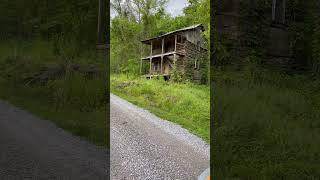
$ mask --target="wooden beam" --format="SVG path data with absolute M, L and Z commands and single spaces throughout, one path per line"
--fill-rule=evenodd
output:
M 163 72 L 163 61 L 164 47 L 164 38 L 162 38 L 162 49 L 161 62 L 161 75 Z
M 162 40 L 162 54 L 164 54 L 164 37 Z
M 175 54 L 176 54 L 184 56 L 186 54 L 182 54 L 178 52 L 177 53 L 173 51 L 169 52 L 163 54 L 159 54 L 151 56 L 148 56 L 141 59 L 146 60 L 147 60 L 151 58 L 151 57 L 154 58 L 160 57 L 163 56 L 163 57 L 168 56 Z

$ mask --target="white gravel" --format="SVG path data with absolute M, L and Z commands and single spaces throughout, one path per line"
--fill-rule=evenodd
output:
M 187 130 L 183 128 L 179 125 L 169 121 L 160 118 L 146 110 L 139 107 L 115 95 L 111 94 L 110 97 L 111 101 L 122 107 L 126 107 L 127 111 L 129 111 L 132 113 L 137 115 L 153 124 L 167 133 L 172 135 L 186 144 L 190 145 L 191 148 L 194 148 L 194 150 L 210 158 L 210 145 L 209 145 L 200 138 L 191 133 Z
M 111 93 L 110 98 L 111 113 L 110 111 L 111 125 L 111 175 L 112 179 L 196 179 L 203 171 L 209 167 L 210 151 L 209 145 L 199 138 L 180 126 L 169 121 L 161 119 L 153 114 L 126 101 L 112 94 Z

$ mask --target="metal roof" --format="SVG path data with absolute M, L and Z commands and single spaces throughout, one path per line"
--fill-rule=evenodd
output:
M 193 29 L 200 27 L 201 27 L 202 31 L 204 31 L 204 28 L 202 24 L 195 24 L 197 25 L 193 25 L 188 27 L 183 28 L 173 31 L 167 33 L 151 38 L 144 40 L 140 41 L 143 43 L 149 44 L 149 40 L 150 42 L 151 40 L 166 36 L 179 32 L 185 31 Z

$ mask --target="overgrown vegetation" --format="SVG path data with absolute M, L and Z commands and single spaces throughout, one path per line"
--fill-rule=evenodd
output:
M 199 0 L 201 1 L 188 0 L 188 4 L 183 10 L 183 14 L 175 17 L 165 11 L 168 0 L 148 0 L 144 1 L 140 0 L 125 1 L 121 0 L 113 0 L 111 3 L 112 7 L 115 12 L 115 16 L 111 20 L 111 53 L 110 68 L 112 76 L 111 81 L 111 91 L 135 104 L 147 109 L 159 116 L 179 124 L 205 140 L 209 143 L 210 122 L 209 119 L 209 106 L 210 102 L 209 97 L 209 58 L 203 59 L 202 68 L 202 85 L 196 85 L 191 83 L 191 75 L 184 74 L 176 68 L 176 61 L 174 59 L 170 82 L 164 82 L 161 80 L 152 80 L 140 79 L 139 75 L 144 75 L 150 66 L 142 66 L 140 74 L 140 58 L 145 55 L 151 50 L 142 44 L 141 40 L 155 36 L 181 28 L 197 24 L 201 24 L 205 26 L 204 36 L 206 40 L 207 49 L 209 49 L 210 41 L 210 5 L 209 0 Z M 194 62 L 192 62 L 190 69 L 194 68 Z
M 44 1 L 36 2 L 32 0 L 14 0 L 0 3 L 0 21 L 3 25 L 0 36 L 0 98 L 14 104 L 43 118 L 53 121 L 56 125 L 99 145 L 108 145 L 109 140 L 108 133 L 109 125 L 107 121 L 108 113 L 107 103 L 108 89 L 105 64 L 106 54 L 97 53 L 95 47 L 97 40 L 97 26 L 98 2 L 89 0 L 69 1 Z
M 214 70 L 215 87 L 213 91 L 214 95 L 215 110 L 214 115 L 214 146 L 213 153 L 218 154 L 214 157 L 213 166 L 216 177 L 222 177 L 226 179 L 316 179 L 319 175 L 319 146 L 316 142 L 320 140 L 319 130 L 320 106 L 319 101 L 320 93 L 319 89 L 320 85 L 320 80 L 308 75 L 288 75 L 261 69 L 254 73 L 225 70 Z
M 0 96 L 1 98 L 32 112 L 39 116 L 53 121 L 59 126 L 100 145 L 106 145 L 108 141 L 106 132 L 108 127 L 106 120 L 107 111 L 106 107 L 107 103 L 107 88 L 105 82 L 105 76 L 101 70 L 96 70 L 93 75 L 87 69 L 86 63 L 78 64 L 79 69 L 73 69 L 69 66 L 67 66 L 66 62 L 53 54 L 49 44 L 43 41 L 25 42 L 20 40 L 2 43 L 0 49 L 8 48 L 2 52 L 0 60 Z M 97 68 L 100 63 L 96 63 Z M 85 67 L 83 72 L 81 67 Z
M 188 5 L 183 10 L 183 14 L 175 17 L 165 11 L 165 7 L 167 4 L 168 0 L 148 0 L 144 1 L 140 0 L 125 1 L 121 0 L 112 0 L 111 5 L 116 14 L 111 20 L 111 66 L 110 64 L 111 72 L 112 73 L 140 74 L 140 58 L 149 53 L 150 49 L 145 46 L 141 43 L 141 40 L 152 37 L 181 28 L 197 24 L 203 24 L 205 29 L 203 35 L 206 40 L 207 49 L 209 49 L 210 41 L 210 5 L 209 0 L 199 0 L 201 1 L 188 0 Z M 205 58 L 202 65 L 206 65 L 203 69 L 204 84 L 208 83 L 209 70 L 209 58 Z M 142 66 L 142 72 L 146 72 L 148 70 L 148 66 Z M 183 78 L 183 82 L 191 79 Z
M 241 1 L 240 8 L 239 29 L 239 41 L 230 40 L 228 36 L 224 37 L 216 34 L 215 42 L 217 62 L 213 73 L 214 120 L 212 156 L 213 160 L 214 178 L 219 179 L 316 179 L 320 178 L 319 163 L 319 146 L 316 142 L 320 140 L 319 130 L 320 106 L 320 81 L 318 72 L 316 71 L 318 58 L 316 54 L 320 46 L 317 42 L 318 29 L 315 17 L 320 7 L 317 1 L 287 1 L 286 22 L 288 32 L 291 57 L 289 63 L 284 67 L 279 64 L 265 65 L 271 59 L 267 55 L 267 47 L 269 35 L 269 29 L 271 22 L 271 1 L 258 0 L 260 1 Z
M 128 100 L 133 103 L 150 111 L 162 118 L 176 123 L 187 129 L 205 140 L 209 143 L 210 137 L 209 138 L 210 130 L 210 90 L 208 86 L 202 85 L 197 85 L 190 83 L 183 84 L 173 83 L 159 79 L 146 80 L 142 78 L 130 76 L 128 77 L 124 75 L 113 75 L 111 78 L 111 91 L 117 95 Z

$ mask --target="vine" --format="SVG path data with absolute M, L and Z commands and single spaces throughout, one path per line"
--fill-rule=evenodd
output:
M 178 59 L 174 58 L 173 63 L 173 65 L 171 73 L 171 80 L 174 82 L 181 82 L 183 81 L 183 77 L 181 71 L 178 69 L 177 64 L 177 60 Z

